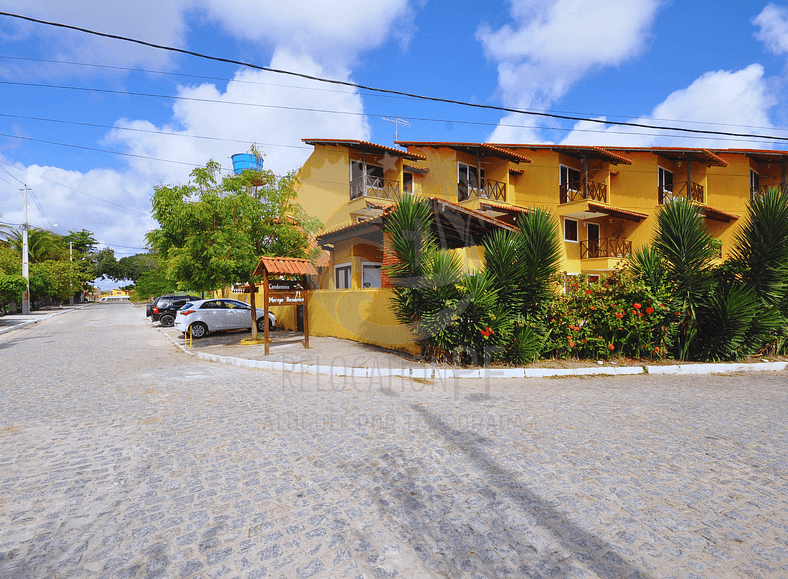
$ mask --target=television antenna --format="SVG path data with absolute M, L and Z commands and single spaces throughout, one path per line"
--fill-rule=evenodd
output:
M 395 125 L 395 134 L 394 141 L 396 142 L 398 139 L 398 128 L 400 125 L 409 127 L 411 126 L 409 122 L 398 117 L 392 118 L 394 119 L 388 118 L 383 118 L 382 120 L 394 123 Z

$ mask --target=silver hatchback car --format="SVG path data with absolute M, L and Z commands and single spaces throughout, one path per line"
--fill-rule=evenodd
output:
M 187 302 L 178 312 L 173 326 L 186 334 L 191 327 L 191 335 L 195 338 L 202 338 L 210 332 L 237 329 L 251 329 L 251 308 L 249 304 L 238 300 L 223 298 Z M 264 308 L 256 308 L 258 332 L 263 332 L 265 328 L 263 319 L 264 315 Z M 269 311 L 269 328 L 274 329 L 276 325 L 276 316 Z

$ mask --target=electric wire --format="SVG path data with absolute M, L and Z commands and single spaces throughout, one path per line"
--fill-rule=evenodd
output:
M 61 183 L 49 178 L 45 177 L 42 175 L 37 175 L 36 177 L 63 187 L 76 192 L 122 209 L 148 217 L 150 216 L 149 213 L 145 213 L 135 209 L 127 207 L 88 193 L 67 185 Z M 20 170 L 26 173 L 29 172 L 25 169 L 22 169 L 4 161 L 0 160 L 0 164 L 7 165 Z
M 257 65 L 243 61 L 203 54 L 198 52 L 149 42 L 124 36 L 105 33 L 81 27 L 43 20 L 8 12 L 0 11 L 1 15 L 49 26 L 72 30 L 96 36 L 113 39 L 208 60 L 219 62 L 330 84 L 366 90 L 377 93 L 398 95 L 424 101 L 437 102 L 484 110 L 489 110 L 579 122 L 584 121 L 595 124 L 641 128 L 656 130 L 669 130 L 694 134 L 709 134 L 713 135 L 754 138 L 782 141 L 788 141 L 788 137 L 696 129 L 685 127 L 671 127 L 632 122 L 604 120 L 574 115 L 569 115 L 470 102 L 376 87 L 345 81 Z
M 312 91 L 327 92 L 352 95 L 358 94 L 354 91 L 345 91 L 295 85 L 288 85 L 245 80 L 233 78 L 219 77 L 155 70 L 109 65 L 27 57 L 0 55 L 0 59 L 8 59 L 50 63 L 136 72 L 169 76 L 176 76 L 195 79 L 237 83 Z M 696 125 L 735 127 L 762 130 L 788 130 L 784 127 L 767 127 L 755 125 L 747 125 L 731 123 L 687 120 L 683 120 L 680 122 Z M 571 115 L 581 115 L 591 117 L 630 118 L 632 116 L 607 113 L 594 113 L 553 109 L 554 112 Z M 372 93 L 362 93 L 366 96 L 371 96 L 409 100 L 413 100 L 413 98 L 389 95 L 379 95 Z M 656 117 L 649 117 L 651 121 L 670 122 L 675 122 L 675 119 Z M 531 109 L 538 112 L 548 112 L 548 109 Z M 446 120 L 441 122 L 461 122 L 463 121 Z M 501 126 L 523 126 L 502 124 Z M 481 123 L 484 124 L 497 125 L 497 123 Z M 400 115 L 399 118 L 407 118 Z M 539 128 L 550 128 L 548 127 L 535 127 Z M 631 134 L 642 134 L 640 133 L 627 133 Z
M 150 134 L 182 137 L 217 141 L 241 144 L 248 144 L 250 140 L 227 139 L 219 137 L 186 134 L 182 133 L 167 131 L 157 131 L 153 130 L 100 124 L 41 117 L 33 117 L 29 116 L 0 113 L 0 117 L 4 117 L 72 125 L 135 132 Z M 307 146 L 265 143 L 256 143 L 262 146 L 294 148 L 303 149 L 307 149 L 312 148 Z

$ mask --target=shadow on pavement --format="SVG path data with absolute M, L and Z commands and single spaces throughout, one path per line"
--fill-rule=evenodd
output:
M 410 546 L 429 569 L 450 576 L 469 576 L 474 573 L 488 573 L 492 576 L 561 577 L 587 577 L 590 571 L 601 577 L 643 577 L 643 570 L 623 559 L 580 513 L 574 520 L 561 511 L 559 501 L 544 498 L 540 493 L 517 481 L 523 476 L 502 467 L 487 448 L 490 443 L 478 435 L 459 431 L 420 405 L 411 405 L 425 428 L 442 438 L 450 452 L 464 455 L 467 460 L 459 462 L 456 470 L 462 475 L 465 467 L 479 476 L 474 480 L 451 472 L 445 473 L 451 486 L 436 488 L 419 473 L 419 465 L 410 462 L 401 451 L 390 451 L 379 458 L 384 464 L 377 465 L 376 488 L 378 502 L 400 525 L 398 530 L 389 529 Z M 460 486 L 473 486 L 460 494 Z M 469 493 L 478 496 L 476 500 L 466 498 Z

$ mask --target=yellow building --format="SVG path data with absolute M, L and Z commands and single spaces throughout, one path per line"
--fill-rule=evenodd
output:
M 415 352 L 411 337 L 397 323 L 387 305 L 391 295 L 384 270 L 384 227 L 389 209 L 401 194 L 429 198 L 435 219 L 434 233 L 442 247 L 461 252 L 469 271 L 482 266 L 481 240 L 494 229 L 513 229 L 518 215 L 532 207 L 547 208 L 555 217 L 563 239 L 561 270 L 570 275 L 605 276 L 638 248 L 653 241 L 660 206 L 683 197 L 699 205 L 710 232 L 722 242 L 722 257 L 727 257 L 751 198 L 771 186 L 785 186 L 787 151 L 651 147 L 647 148 L 399 141 L 399 149 L 351 139 L 303 139 L 315 149 L 300 171 L 299 204 L 326 225 L 316 241 L 331 257 L 319 270 L 319 289 L 310 300 L 310 320 L 314 319 L 315 335 L 331 335 Z
M 556 217 L 564 240 L 562 269 L 569 274 L 601 275 L 612 270 L 636 248 L 653 240 L 659 206 L 680 197 L 701 205 L 710 232 L 723 242 L 722 256 L 726 257 L 750 198 L 768 186 L 785 185 L 786 151 L 683 148 L 609 148 L 581 146 L 400 141 L 398 149 L 355 140 L 303 139 L 315 149 L 302 168 L 299 201 L 306 211 L 324 221 L 326 227 L 317 240 L 332 256 L 319 285 L 324 289 L 356 289 L 386 286 L 380 272 L 383 259 L 383 224 L 387 210 L 400 194 L 415 194 L 433 199 L 441 244 L 463 251 L 470 270 L 482 264 L 477 242 L 492 229 L 512 227 L 519 212 L 537 206 L 549 209 Z

